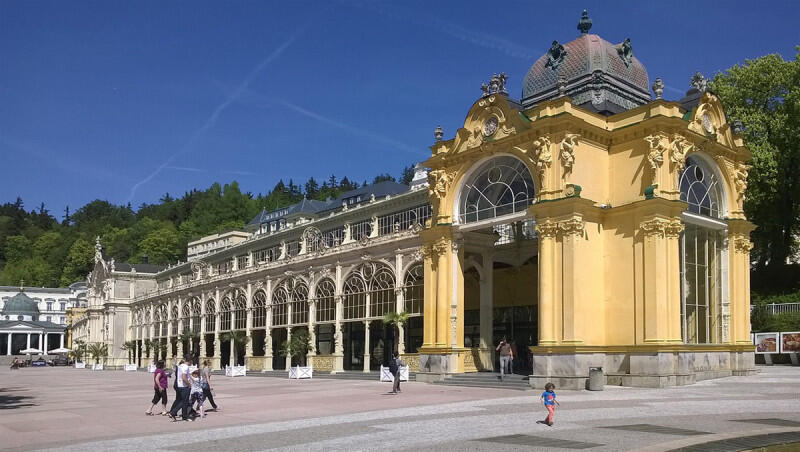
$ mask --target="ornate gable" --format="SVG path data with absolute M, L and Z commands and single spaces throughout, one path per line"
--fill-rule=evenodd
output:
M 506 96 L 502 94 L 490 94 L 483 97 L 474 103 L 467 114 L 463 127 L 458 130 L 454 139 L 447 142 L 439 142 L 432 147 L 433 157 L 442 154 L 457 155 L 478 148 L 486 144 L 496 142 L 518 133 L 524 129 L 529 128 L 529 121 L 523 117 L 518 106 Z

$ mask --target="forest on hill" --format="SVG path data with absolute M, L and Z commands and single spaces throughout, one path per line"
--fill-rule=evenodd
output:
M 95 236 L 100 236 L 106 254 L 121 262 L 140 263 L 145 255 L 149 263 L 164 264 L 186 260 L 186 244 L 203 236 L 231 229 L 240 229 L 263 209 L 274 210 L 300 201 L 304 196 L 310 199 L 325 200 L 365 185 L 332 175 L 321 183 L 311 177 L 302 185 L 281 180 L 265 194 L 243 193 L 236 181 L 223 185 L 215 183 L 205 190 L 193 189 L 177 199 L 166 193 L 157 203 L 143 204 L 134 210 L 130 205 L 116 205 L 104 200 L 94 200 L 72 212 L 67 206 L 61 219 L 57 219 L 44 204 L 28 211 L 22 199 L 0 205 L 0 285 L 18 285 L 22 279 L 27 286 L 61 287 L 84 279 L 93 266 Z M 403 168 L 399 180 L 388 174 L 379 174 L 371 183 L 389 180 L 408 184 L 413 176 L 413 166 Z

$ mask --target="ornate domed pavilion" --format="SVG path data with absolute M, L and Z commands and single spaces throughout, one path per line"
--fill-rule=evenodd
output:
M 577 38 L 565 44 L 554 41 L 547 53 L 536 61 L 525 76 L 521 100 L 524 107 L 531 107 L 543 101 L 569 95 L 573 104 L 604 115 L 611 115 L 643 105 L 651 101 L 647 70 L 635 56 L 629 38 L 615 45 L 595 34 L 588 33 L 592 23 L 585 10 L 578 27 L 582 34 Z

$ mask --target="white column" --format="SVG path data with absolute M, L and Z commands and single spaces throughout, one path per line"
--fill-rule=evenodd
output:
M 29 349 L 31 347 L 30 342 L 31 334 L 29 333 L 27 333 L 27 347 L 25 347 Z
M 264 357 L 264 371 L 273 371 L 273 348 L 271 330 L 272 332 L 272 290 L 271 279 L 266 279 L 266 306 L 265 313 L 266 317 L 265 328 Z
M 312 357 L 317 354 L 316 345 L 316 333 L 315 329 L 316 317 L 316 300 L 312 298 L 308 303 L 308 328 L 311 346 L 309 349 L 307 359 L 306 366 L 313 366 Z
M 40 339 L 41 344 L 43 344 L 42 347 L 43 353 L 46 354 L 48 350 L 47 338 L 49 333 L 44 333 L 44 336 L 43 343 Z
M 395 287 L 394 291 L 396 300 L 396 312 L 401 313 L 405 310 L 403 288 L 403 283 L 404 275 L 402 271 L 403 267 L 403 255 L 398 253 L 395 257 L 395 279 Z M 399 325 L 394 333 L 398 335 L 395 339 L 396 343 L 396 350 L 399 355 L 405 353 L 404 334 L 404 325 Z
M 64 348 L 64 340 L 65 338 L 64 333 L 61 333 L 60 336 L 60 348 Z
M 480 282 L 480 310 L 479 314 L 480 320 L 480 337 L 479 346 L 486 362 L 482 363 L 490 369 L 494 368 L 494 349 L 492 340 L 493 338 L 493 253 L 489 251 L 485 251 L 482 257 L 482 271 Z
M 365 327 L 364 347 L 363 370 L 365 372 L 369 372 L 370 370 L 370 321 L 364 321 Z
M 7 355 L 9 356 L 11 355 L 12 345 L 12 339 L 13 333 L 6 333 L 8 334 L 7 349 Z
M 291 356 L 286 356 L 285 365 L 285 370 L 287 370 L 288 371 L 291 366 Z M 291 341 L 291 327 L 286 327 L 287 333 L 287 342 Z

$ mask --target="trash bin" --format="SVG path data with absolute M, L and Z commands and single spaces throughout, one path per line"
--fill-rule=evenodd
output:
M 588 390 L 593 391 L 600 391 L 604 390 L 604 376 L 602 367 L 589 367 L 589 375 Z

